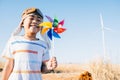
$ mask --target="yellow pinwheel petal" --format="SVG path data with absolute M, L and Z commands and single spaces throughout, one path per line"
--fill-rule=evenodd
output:
M 42 23 L 38 25 L 41 26 L 42 26 L 46 28 L 52 28 L 52 23 L 50 22 L 42 22 Z
M 42 35 L 46 33 L 46 31 L 50 28 L 43 28 L 41 32 Z

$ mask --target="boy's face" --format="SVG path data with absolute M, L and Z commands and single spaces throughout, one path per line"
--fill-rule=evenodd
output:
M 32 15 L 34 14 L 30 15 L 29 15 L 24 19 L 23 24 L 25 32 L 26 33 L 28 34 L 29 33 L 35 34 L 41 30 L 41 27 L 37 26 L 44 20 L 42 18 L 36 15 Z

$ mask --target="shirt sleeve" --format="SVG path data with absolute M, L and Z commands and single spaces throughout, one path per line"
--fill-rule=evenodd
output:
M 9 59 L 14 59 L 11 48 L 12 47 L 11 44 L 11 39 L 9 39 L 4 49 L 3 48 L 2 57 Z

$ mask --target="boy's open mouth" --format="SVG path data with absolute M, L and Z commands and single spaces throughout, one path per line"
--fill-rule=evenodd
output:
M 34 27 L 39 28 L 39 25 L 30 25 L 30 27 Z

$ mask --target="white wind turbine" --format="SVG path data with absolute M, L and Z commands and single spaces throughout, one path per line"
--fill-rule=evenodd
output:
M 109 28 L 104 27 L 103 18 L 102 19 L 102 14 L 100 14 L 100 20 L 102 33 L 102 41 L 103 47 L 104 59 L 105 63 L 107 59 L 108 61 L 109 59 L 109 55 L 107 55 L 106 47 L 105 42 L 105 35 L 104 31 L 105 29 L 108 30 L 112 30 Z

